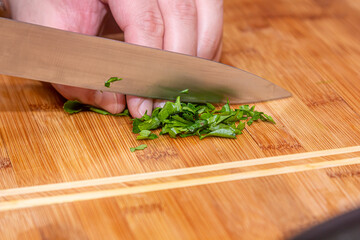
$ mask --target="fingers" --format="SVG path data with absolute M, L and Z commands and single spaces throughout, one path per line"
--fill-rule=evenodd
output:
M 164 28 L 165 26 L 163 49 L 166 50 L 196 56 L 197 52 L 198 39 L 197 18 L 197 12 L 196 7 L 195 0 L 159 0 L 158 2 L 164 21 Z M 163 107 L 167 101 L 158 99 L 154 101 L 154 108 L 159 107 Z
M 223 16 L 223 0 L 196 0 L 197 9 L 198 15 L 198 37 L 197 56 L 204 58 L 216 60 L 220 59 L 221 43 L 222 36 Z
M 124 32 L 125 42 L 136 44 L 192 55 L 196 55 L 200 57 L 217 60 L 220 59 L 223 15 L 223 5 L 222 0 L 150 0 L 146 1 L 140 0 L 106 0 L 114 17 L 119 26 Z M 143 115 L 146 111 L 150 114 L 153 106 L 161 106 L 165 101 L 153 101 L 149 99 L 127 96 L 127 105 L 132 116 L 139 117 Z
M 52 1 L 34 0 L 25 2 L 21 0 L 13 0 L 9 1 L 12 18 L 21 21 L 37 24 L 60 29 L 92 35 L 96 35 L 103 19 L 107 12 L 106 6 L 101 2 L 97 0 L 60 1 Z
M 126 104 L 125 103 L 125 95 L 121 94 L 118 94 L 110 92 L 104 92 L 93 90 L 80 88 L 56 84 L 53 84 L 53 86 L 61 95 L 67 99 L 72 100 L 77 100 L 83 103 L 95 106 L 104 109 L 110 113 L 114 114 L 122 112 L 125 108 Z
M 141 0 L 109 0 L 108 2 L 112 13 L 119 26 L 124 32 L 125 41 L 129 43 L 162 49 L 163 47 L 164 25 L 162 16 L 156 0 L 149 0 L 145 1 Z M 133 117 L 141 117 L 146 112 L 150 115 L 153 108 L 153 101 L 154 100 L 131 96 L 127 96 L 126 98 L 129 111 Z
M 108 0 L 109 5 L 112 13 L 115 19 L 119 26 L 124 32 L 125 41 L 129 43 L 141 45 L 156 48 L 162 48 L 163 44 L 164 26 L 161 13 L 156 0 L 149 0 L 145 1 L 141 0 Z
M 141 117 L 146 113 L 149 115 L 151 115 L 153 108 L 153 99 L 151 99 L 127 95 L 126 98 L 128 108 L 132 117 L 136 118 L 140 118 Z
M 163 107 L 167 101 L 168 100 L 156 99 L 155 98 L 153 105 L 154 109 L 158 107 Z
M 178 52 L 190 55 L 196 55 L 197 51 L 197 42 L 198 37 L 197 24 L 197 12 L 196 7 L 195 0 L 160 0 L 158 1 L 164 21 L 165 28 L 164 37 L 164 49 L 171 51 Z

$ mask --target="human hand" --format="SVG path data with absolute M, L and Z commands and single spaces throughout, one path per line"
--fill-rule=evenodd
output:
M 110 10 L 119 26 L 124 32 L 125 42 L 182 53 L 219 61 L 221 51 L 222 21 L 223 13 L 222 0 L 102 0 L 64 0 L 60 1 L 52 0 L 43 1 L 39 0 L 26 1 L 18 0 L 9 0 L 12 18 L 22 21 L 90 35 L 96 35 L 106 14 Z M 150 113 L 154 107 L 161 105 L 163 101 L 112 93 L 54 84 L 55 89 L 67 99 L 76 99 L 84 103 L 102 108 L 112 113 L 122 112 L 127 105 L 132 117 L 141 117 L 146 111 Z

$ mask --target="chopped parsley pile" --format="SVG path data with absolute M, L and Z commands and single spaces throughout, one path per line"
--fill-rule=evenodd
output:
M 162 108 L 159 107 L 154 109 L 151 115 L 145 114 L 140 118 L 136 118 L 132 119 L 133 123 L 133 133 L 138 134 L 136 140 L 152 140 L 159 137 L 153 131 L 161 128 L 160 135 L 168 135 L 172 138 L 198 136 L 200 140 L 209 137 L 234 138 L 238 135 L 242 134 L 246 124 L 249 126 L 259 120 L 276 124 L 270 115 L 255 110 L 255 106 L 243 105 L 236 109 L 231 109 L 228 101 L 219 111 L 210 103 L 203 104 L 185 103 L 180 102 L 180 96 L 178 96 L 175 102 L 166 102 Z M 124 112 L 117 114 L 112 114 L 104 110 L 89 105 L 83 104 L 78 101 L 69 101 L 64 104 L 64 109 L 67 113 L 72 114 L 84 111 L 91 111 L 105 115 L 120 116 L 130 116 L 127 108 Z M 148 146 L 144 144 L 137 147 L 129 149 L 133 152 L 137 150 L 142 150 Z M 187 88 L 183 93 L 188 93 Z
M 211 103 L 203 104 L 181 103 L 180 98 L 178 96 L 175 102 L 166 102 L 163 108 L 155 108 L 151 116 L 145 113 L 143 117 L 133 119 L 133 132 L 139 134 L 136 139 L 154 139 L 159 137 L 150 131 L 161 128 L 160 136 L 168 134 L 171 138 L 182 137 L 197 136 L 201 139 L 212 136 L 213 137 L 234 138 L 238 135 L 241 134 L 245 127 L 245 121 L 246 119 L 249 126 L 255 121 L 259 120 L 275 123 L 271 117 L 261 112 L 255 111 L 255 106 L 250 108 L 249 105 L 243 105 L 236 109 L 231 109 L 229 103 L 227 103 L 218 111 Z

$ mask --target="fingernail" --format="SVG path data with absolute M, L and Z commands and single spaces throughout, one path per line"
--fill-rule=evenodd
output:
M 144 99 L 142 103 L 140 105 L 138 109 L 139 114 L 142 116 L 147 112 L 148 115 L 151 115 L 152 109 L 152 101 L 148 99 Z

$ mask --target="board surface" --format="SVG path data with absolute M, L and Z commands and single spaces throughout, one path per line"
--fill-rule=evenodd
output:
M 152 141 L 137 141 L 132 131 L 130 118 L 105 116 L 93 113 L 65 114 L 62 109 L 64 101 L 48 84 L 0 75 L 0 239 L 146 239 L 150 236 L 154 239 L 286 239 L 313 225 L 336 215 L 360 206 L 360 1 L 345 0 L 276 0 L 271 2 L 263 0 L 225 0 L 223 51 L 222 62 L 252 72 L 285 88 L 294 95 L 290 98 L 256 104 L 256 108 L 273 116 L 277 124 L 260 123 L 254 124 L 235 140 L 229 139 L 207 138 L 201 141 L 197 138 L 174 139 L 164 136 Z M 148 149 L 131 153 L 128 148 L 147 143 Z

